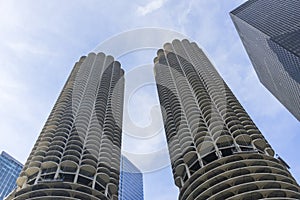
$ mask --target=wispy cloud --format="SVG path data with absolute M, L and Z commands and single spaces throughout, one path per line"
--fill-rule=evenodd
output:
M 261 85 L 255 75 L 235 30 L 229 17 L 228 12 L 246 0 L 227 1 L 211 0 L 170 2 L 166 0 L 147 0 L 142 3 L 138 0 L 115 2 L 88 0 L 84 2 L 77 0 L 73 5 L 57 0 L 41 2 L 32 0 L 22 1 L 12 0 L 8 1 L 0 1 L 0 51 L 1 55 L 0 66 L 0 150 L 4 149 L 24 162 L 27 157 L 52 106 L 55 99 L 75 61 L 82 55 L 90 51 L 99 43 L 118 33 L 141 27 L 160 27 L 180 31 L 192 38 L 202 47 L 242 104 L 251 115 L 258 126 L 274 148 L 292 167 L 295 171 L 295 177 L 300 180 L 299 162 L 294 150 L 299 142 L 299 124 L 296 120 L 292 120 L 288 113 Z M 170 168 L 169 172 L 157 171 L 148 176 L 145 180 L 145 199 L 176 199 L 178 191 L 174 184 Z M 151 107 L 156 104 L 146 93 L 136 93 L 135 101 L 139 103 L 131 106 L 139 106 L 139 110 L 131 112 L 133 120 L 139 121 L 141 126 L 153 123 L 151 119 L 160 118 L 151 114 Z M 130 140 L 122 140 L 126 150 L 143 154 L 151 153 L 158 149 L 166 146 L 164 132 L 149 140 L 138 141 Z M 126 69 L 133 68 L 128 58 L 121 65 Z M 139 35 L 133 41 L 148 40 L 150 38 Z M 122 49 L 128 45 L 116 43 L 115 48 Z M 148 61 L 144 55 L 139 55 L 142 61 Z M 161 40 L 162 35 L 158 33 L 155 39 Z M 147 163 L 151 166 L 151 154 Z M 118 14 L 111 15 L 111 10 Z M 153 76 L 148 73 L 143 76 Z M 153 57 L 148 59 L 152 63 Z M 285 138 L 281 138 L 284 132 Z
M 155 0 L 150 2 L 144 6 L 139 6 L 137 9 L 137 13 L 140 15 L 144 16 L 156 10 L 157 10 L 163 6 L 167 1 L 168 0 Z

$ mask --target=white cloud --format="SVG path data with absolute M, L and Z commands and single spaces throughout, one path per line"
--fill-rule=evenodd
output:
M 159 9 L 160 8 L 165 4 L 167 0 L 155 0 L 150 2 L 144 6 L 139 6 L 137 9 L 137 13 L 140 15 L 144 16 L 154 11 Z
M 181 31 L 185 32 L 185 28 L 184 28 L 186 23 L 188 23 L 188 15 L 191 13 L 193 4 L 194 1 L 193 0 L 189 1 L 181 1 L 184 3 L 188 3 L 188 6 L 183 6 L 187 8 L 185 9 L 183 9 L 181 14 L 179 15 L 178 20 L 179 26 L 181 27 Z
M 40 127 L 41 127 L 44 119 L 41 114 L 42 109 L 39 111 L 35 108 L 40 108 L 42 103 L 43 102 L 37 102 L 35 98 L 30 95 L 31 86 L 21 78 L 20 73 L 17 72 L 12 64 L 1 62 L 2 66 L 5 66 L 5 68 L 0 68 L 0 122 L 1 120 L 0 127 L 1 130 L 0 135 L 0 150 L 4 150 L 11 154 L 15 157 L 20 161 L 24 163 L 29 154 Z M 18 145 L 16 148 L 16 144 Z
M 238 0 L 230 3 L 218 0 L 180 1 L 166 5 L 167 0 L 157 0 L 141 5 L 138 1 L 113 3 L 104 1 L 78 1 L 71 5 L 67 2 L 55 1 L 40 2 L 29 0 L 25 2 L 11 0 L 9 1 L 0 1 L 0 9 L 1 13 L 0 22 L 0 51 L 1 55 L 0 66 L 0 119 L 1 135 L 0 150 L 6 150 L 21 161 L 25 161 L 37 136 L 50 111 L 57 94 L 65 81 L 68 72 L 79 57 L 92 49 L 98 43 L 115 34 L 140 27 L 159 27 L 182 31 L 202 46 L 243 105 L 248 111 L 276 151 L 289 163 L 294 170 L 296 179 L 300 181 L 299 168 L 295 169 L 300 163 L 294 150 L 299 143 L 299 122 L 293 119 L 287 111 L 261 86 L 256 77 L 230 19 L 228 12 L 245 0 Z M 169 175 L 157 172 L 150 175 L 158 179 L 145 179 L 145 199 L 176 199 L 177 193 L 170 170 Z M 165 135 L 162 133 L 150 140 L 138 141 L 131 140 L 128 144 L 131 148 L 126 150 L 135 150 L 139 153 L 150 153 L 159 148 L 166 147 Z M 138 100 L 145 103 L 137 113 L 138 116 L 145 112 L 144 118 L 139 119 L 141 123 L 148 124 L 150 115 L 148 105 L 154 102 L 145 95 L 140 95 Z M 149 39 L 139 35 L 134 41 Z M 122 62 L 124 68 L 130 68 L 128 62 Z M 165 184 L 160 183 L 166 180 L 170 181 Z M 111 15 L 112 10 L 118 14 Z M 147 59 L 141 55 L 140 60 Z M 120 47 L 115 47 L 122 49 L 125 44 Z M 286 137 L 282 138 L 283 133 Z
M 35 45 L 30 44 L 30 43 L 21 42 L 18 42 L 14 43 L 10 43 L 6 45 L 17 55 L 20 56 L 28 56 L 28 54 L 30 54 L 36 56 L 47 55 L 47 56 L 51 55 L 55 55 L 57 53 L 52 51 L 51 51 L 46 47 Z

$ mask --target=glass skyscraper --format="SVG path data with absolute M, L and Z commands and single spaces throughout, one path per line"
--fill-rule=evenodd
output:
M 234 10 L 230 14 L 232 19 L 256 72 L 260 81 L 300 122 L 300 0 L 249 0 Z
M 143 194 L 143 175 L 139 169 L 129 160 L 124 156 L 122 154 L 121 161 L 121 166 L 120 170 L 121 170 L 120 174 L 119 193 L 119 200 L 142 200 L 144 199 Z
M 5 152 L 3 151 L 0 156 L 0 200 L 3 200 L 5 196 L 7 196 L 11 191 L 17 187 L 16 182 L 17 179 L 20 173 L 23 166 L 21 163 Z
M 195 43 L 191 43 L 187 40 L 175 40 L 171 43 L 165 44 L 163 49 L 158 50 L 154 68 L 159 97 L 161 105 L 173 174 L 175 183 L 180 190 L 179 200 L 234 200 L 239 199 L 243 200 L 266 199 L 300 199 L 300 188 L 288 170 L 285 162 L 279 158 L 274 158 L 274 151 L 214 67 L 201 49 Z
M 91 53 L 87 56 L 83 56 L 75 65 L 38 138 L 17 181 L 18 188 L 14 198 L 15 200 L 36 199 L 55 199 L 114 200 L 118 198 L 118 193 L 120 161 L 124 86 L 124 72 L 119 63 L 111 56 L 107 56 L 103 53 Z

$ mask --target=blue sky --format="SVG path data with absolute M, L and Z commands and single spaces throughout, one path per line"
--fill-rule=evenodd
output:
M 132 29 L 148 27 L 157 27 L 176 31 L 186 35 L 198 44 L 205 51 L 212 62 L 274 149 L 292 167 L 291 171 L 296 179 L 300 182 L 300 159 L 297 148 L 300 142 L 299 130 L 300 124 L 259 82 L 246 53 L 229 17 L 229 12 L 245 0 L 226 1 L 214 0 L 201 0 L 179 1 L 165 0 L 143 1 L 96 1 L 88 0 L 60 1 L 56 0 L 48 1 L 38 1 L 28 0 L 20 1 L 12 0 L 6 1 L 0 0 L 0 56 L 0 150 L 5 150 L 21 162 L 25 162 L 54 104 L 75 62 L 83 55 L 87 54 L 101 43 L 115 35 Z M 145 199 L 154 199 L 167 200 L 176 199 L 178 192 L 173 183 L 171 172 L 169 166 L 161 169 L 149 172 L 144 175 L 144 181 Z M 150 85 L 134 92 L 133 98 L 139 109 L 129 103 L 132 120 L 141 126 L 147 126 L 151 121 L 151 108 L 155 109 L 154 116 L 158 116 L 156 91 L 154 85 Z M 156 136 L 151 139 L 138 140 L 130 139 L 124 141 L 123 148 L 129 151 L 137 150 L 148 155 L 156 149 L 162 149 L 166 147 L 163 132 L 159 132 Z M 123 68 L 128 72 L 136 67 L 151 64 L 156 52 L 152 50 L 144 50 L 124 55 L 120 59 Z M 149 70 L 143 77 L 154 77 Z M 148 165 L 155 165 L 155 161 Z

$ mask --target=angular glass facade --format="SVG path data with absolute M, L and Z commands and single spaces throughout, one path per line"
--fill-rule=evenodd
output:
M 230 14 L 232 19 L 256 72 L 260 81 L 299 121 L 300 119 L 300 34 L 300 0 L 250 0 L 233 10 Z
M 119 189 L 119 200 L 142 200 L 144 199 L 143 194 L 143 175 L 137 167 L 130 161 L 126 157 L 122 155 L 121 160 L 121 167 Z
M 3 151 L 0 156 L 0 200 L 3 200 L 5 196 L 7 196 L 11 191 L 17 187 L 16 181 L 23 166 L 23 165 L 8 154 L 7 153 Z
M 274 151 L 232 92 L 201 49 L 193 42 L 175 40 L 171 43 L 165 44 L 163 49 L 158 50 L 154 68 L 160 103 L 162 108 L 162 113 L 173 173 L 175 183 L 180 190 L 179 200 L 232 200 L 241 199 L 245 200 L 264 199 L 300 199 L 300 188 L 288 170 L 286 164 L 279 159 L 274 158 Z

